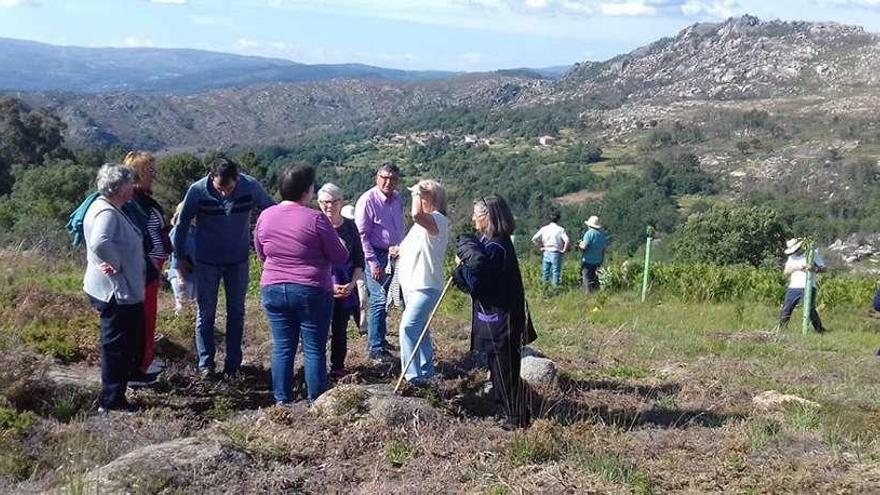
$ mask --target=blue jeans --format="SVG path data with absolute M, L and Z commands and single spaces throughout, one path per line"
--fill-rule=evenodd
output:
M 385 275 L 381 281 L 376 281 L 372 276 L 370 264 L 366 263 L 365 270 L 366 287 L 369 299 L 368 318 L 368 352 L 378 352 L 384 349 L 387 330 L 387 312 L 386 308 L 387 296 L 386 291 L 391 280 L 390 275 Z M 378 262 L 383 270 L 388 262 L 388 251 L 375 251 Z
M 554 252 L 546 251 L 543 253 L 542 264 L 542 282 L 552 282 L 553 286 L 558 287 L 561 282 L 561 274 L 563 254 L 559 252 Z
M 262 288 L 262 301 L 273 337 L 273 348 L 271 358 L 271 371 L 273 392 L 276 402 L 289 403 L 294 400 L 292 392 L 293 382 L 294 360 L 300 338 L 303 344 L 305 378 L 309 401 L 314 401 L 327 387 L 326 347 L 333 307 L 333 299 L 331 293 L 321 288 L 292 283 L 267 285 Z
M 441 291 L 437 289 L 421 289 L 423 290 L 404 291 L 405 308 L 401 317 L 399 337 L 400 347 L 401 370 L 405 367 L 414 350 L 419 337 L 426 324 L 432 310 L 438 301 Z M 422 381 L 434 376 L 432 339 L 429 330 L 417 351 L 410 367 L 405 370 L 404 376 L 407 381 Z
M 198 307 L 196 326 L 196 340 L 199 368 L 215 368 L 215 354 L 214 331 L 219 285 L 222 279 L 226 296 L 226 353 L 224 369 L 228 374 L 238 372 L 242 358 L 242 343 L 244 328 L 245 300 L 249 277 L 248 260 L 234 265 L 214 265 L 199 263 L 196 272 L 197 303 Z

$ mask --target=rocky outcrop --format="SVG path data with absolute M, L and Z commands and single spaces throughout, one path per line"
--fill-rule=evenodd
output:
M 107 464 L 88 473 L 82 482 L 83 493 L 157 493 L 172 482 L 175 477 L 186 477 L 199 467 L 219 462 L 233 453 L 223 446 L 220 438 L 210 435 L 179 439 L 155 445 L 149 445 L 126 454 Z M 66 487 L 57 493 L 67 493 Z
M 880 233 L 870 233 L 868 234 L 853 234 L 843 239 L 837 239 L 828 247 L 828 251 L 838 257 L 844 262 L 848 264 L 854 264 L 863 261 L 878 262 L 877 254 L 880 254 Z
M 607 101 L 620 102 L 658 98 L 667 100 L 716 99 L 724 100 L 750 98 L 785 97 L 808 94 L 842 94 L 855 88 L 876 87 L 880 82 L 879 69 L 880 37 L 865 32 L 863 28 L 832 23 L 783 22 L 779 21 L 763 22 L 751 15 L 715 24 L 695 24 L 681 31 L 677 36 L 663 39 L 629 53 L 601 63 L 579 64 L 561 79 L 557 91 L 581 99 L 601 97 Z

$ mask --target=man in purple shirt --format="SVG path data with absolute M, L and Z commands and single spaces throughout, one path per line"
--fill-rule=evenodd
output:
M 403 203 L 397 188 L 400 177 L 399 167 L 388 161 L 379 168 L 376 178 L 376 186 L 361 195 L 356 203 L 355 220 L 361 239 L 366 262 L 365 267 L 367 293 L 369 298 L 368 325 L 368 348 L 370 360 L 394 360 L 393 356 L 386 350 L 386 291 L 391 278 L 385 271 L 389 259 L 397 256 L 398 247 L 404 236 L 403 213 Z

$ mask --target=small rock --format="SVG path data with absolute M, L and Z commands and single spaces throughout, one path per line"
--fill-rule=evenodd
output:
M 791 402 L 798 403 L 811 407 L 820 408 L 820 404 L 794 395 L 787 394 L 783 394 L 779 392 L 770 390 L 757 395 L 751 400 L 757 409 L 768 411 L 779 410 L 787 403 Z
M 554 383 L 557 373 L 556 365 L 551 359 L 530 356 L 526 356 L 521 359 L 521 366 L 520 375 L 529 385 L 536 386 L 551 385 Z
M 679 379 L 687 374 L 687 367 L 684 363 L 680 363 L 676 362 L 667 365 L 657 370 L 657 373 L 660 377 L 668 379 Z
M 424 399 L 413 397 L 405 397 L 395 394 L 392 387 L 386 384 L 367 385 L 345 384 L 329 390 L 320 396 L 311 407 L 310 414 L 329 420 L 358 421 L 365 420 L 388 426 L 396 426 L 409 422 L 436 418 L 439 414 L 437 409 L 428 404 Z

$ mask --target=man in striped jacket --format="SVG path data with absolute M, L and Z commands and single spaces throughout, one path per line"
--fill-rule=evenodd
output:
M 221 156 L 211 162 L 209 175 L 192 184 L 186 194 L 178 221 L 180 225 L 189 225 L 194 217 L 197 222 L 195 253 L 186 253 L 186 229 L 178 229 L 173 240 L 177 259 L 186 264 L 188 259 L 193 259 L 198 267 L 196 284 L 198 309 L 196 335 L 200 374 L 207 378 L 213 378 L 215 370 L 214 326 L 219 286 L 222 279 L 226 295 L 226 353 L 223 374 L 230 378 L 236 377 L 242 360 L 241 348 L 244 329 L 245 299 L 248 284 L 251 212 L 255 207 L 261 210 L 275 204 L 262 186 L 255 178 L 239 172 L 238 164 Z

